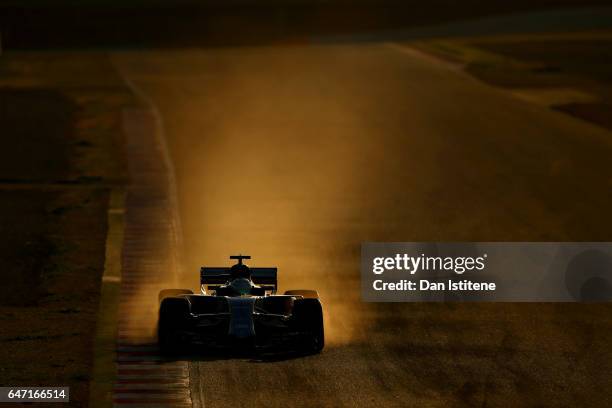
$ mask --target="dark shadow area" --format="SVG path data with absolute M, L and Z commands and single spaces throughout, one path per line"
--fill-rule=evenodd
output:
M 0 122 L 2 126 L 2 140 L 4 145 L 0 152 L 0 179 L 10 181 L 30 181 L 59 180 L 67 178 L 70 173 L 69 157 L 72 152 L 69 136 L 73 134 L 73 126 L 72 122 L 77 108 L 75 104 L 61 92 L 50 89 L 34 89 L 0 88 Z
M 297 359 L 311 356 L 316 354 L 297 351 L 288 349 L 272 351 L 263 351 L 250 349 L 230 348 L 221 348 L 213 350 L 202 351 L 192 347 L 185 353 L 181 353 L 170 355 L 167 354 L 163 356 L 165 362 L 177 361 L 208 362 L 226 360 L 233 360 L 240 359 L 255 363 L 270 363 Z
M 485 50 L 491 52 L 528 63 L 542 65 L 532 68 L 533 72 L 539 74 L 570 74 L 603 82 L 612 82 L 612 40 L 604 38 L 588 38 L 566 39 L 561 40 L 557 39 L 539 40 L 504 42 L 503 44 L 496 44 L 476 43 L 476 46 Z
M 68 138 L 73 132 L 71 121 L 76 108 L 73 102 L 59 92 L 45 89 L 29 90 L 2 88 L 0 92 L 0 118 L 3 147 L 0 151 L 0 185 L 4 185 L 0 193 L 0 233 L 5 238 L 0 244 L 0 268 L 3 274 L 3 282 L 0 286 L 0 306 L 36 306 L 45 292 L 41 281 L 47 279 L 55 267 L 50 261 L 50 257 L 57 252 L 57 247 L 48 237 L 49 224 L 55 216 L 52 203 L 58 198 L 58 192 L 34 190 L 19 185 L 68 178 L 71 169 L 69 158 L 71 151 Z
M 50 5 L 21 5 L 11 2 L 0 7 L 0 27 L 4 49 L 33 49 L 109 47 L 170 47 L 252 45 L 282 42 L 302 42 L 313 36 L 359 33 L 427 25 L 507 13 L 544 10 L 562 7 L 609 5 L 610 1 L 602 0 L 577 1 L 571 0 L 503 1 L 468 0 L 459 2 L 448 0 L 435 0 L 427 2 L 414 2 L 390 0 L 376 2 L 363 0 L 352 2 L 335 0 L 331 1 L 256 2 L 242 1 L 228 3 L 214 2 L 158 2 L 151 6 L 130 2 L 75 6 L 56 1 Z
M 557 110 L 566 113 L 590 122 L 595 123 L 608 129 L 612 129 L 612 115 L 609 114 L 612 110 L 612 104 L 595 102 L 596 103 L 573 103 L 554 107 Z
M 3 282 L 0 286 L 0 306 L 23 306 L 32 307 L 37 306 L 42 297 L 46 295 L 46 290 L 42 283 L 54 270 L 55 266 L 50 260 L 57 250 L 56 246 L 47 238 L 49 218 L 47 210 L 50 201 L 56 199 L 57 193 L 51 192 L 29 191 L 0 191 L 0 233 L 5 237 L 11 237 L 0 242 L 0 264 Z

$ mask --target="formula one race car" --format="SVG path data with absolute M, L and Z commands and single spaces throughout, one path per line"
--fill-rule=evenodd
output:
M 324 332 L 322 306 L 316 290 L 291 290 L 277 296 L 277 268 L 250 268 L 242 262 L 251 256 L 229 256 L 238 262 L 230 267 L 202 267 L 200 272 L 201 294 L 195 294 L 189 289 L 166 289 L 159 293 L 160 304 L 158 326 L 158 339 L 161 352 L 177 353 L 195 345 L 201 346 L 200 351 L 210 351 L 221 348 L 236 347 L 242 350 L 268 351 L 287 350 L 309 353 L 318 353 L 324 348 Z

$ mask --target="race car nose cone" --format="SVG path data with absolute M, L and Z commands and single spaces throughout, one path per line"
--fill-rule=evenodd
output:
M 254 298 L 229 298 L 230 310 L 231 316 L 228 336 L 238 339 L 243 339 L 255 336 L 255 332 L 253 318 L 254 302 Z

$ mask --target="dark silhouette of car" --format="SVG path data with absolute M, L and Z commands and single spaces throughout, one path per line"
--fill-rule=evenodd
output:
M 196 347 L 198 351 L 204 352 L 227 348 L 258 351 L 293 351 L 312 354 L 321 352 L 324 346 L 324 330 L 322 306 L 317 292 L 313 290 L 291 290 L 277 296 L 277 268 L 251 268 L 242 262 L 251 256 L 238 255 L 229 257 L 238 261 L 232 267 L 202 267 L 200 272 L 201 294 L 195 294 L 189 289 L 166 289 L 159 293 L 160 304 L 158 326 L 158 338 L 160 349 L 163 353 L 174 354 Z

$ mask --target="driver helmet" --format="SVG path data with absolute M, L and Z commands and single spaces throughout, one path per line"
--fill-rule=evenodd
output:
M 231 280 L 239 279 L 242 278 L 246 279 L 251 280 L 251 271 L 249 267 L 247 265 L 243 264 L 236 264 L 231 267 L 230 272 L 230 276 Z
M 229 286 L 234 294 L 241 296 L 247 295 L 251 293 L 252 284 L 250 280 L 245 278 L 237 278 L 232 281 Z

